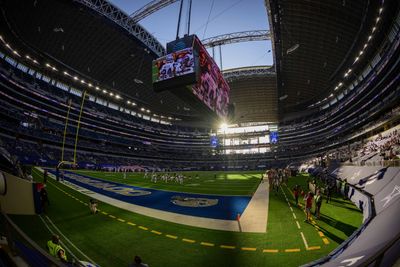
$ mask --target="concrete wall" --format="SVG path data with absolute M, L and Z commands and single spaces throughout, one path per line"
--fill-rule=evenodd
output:
M 13 214 L 30 215 L 35 214 L 34 200 L 33 191 L 33 183 L 24 179 L 3 172 L 5 177 L 6 185 L 6 191 L 5 195 L 0 195 L 0 207 L 2 211 L 9 214 Z

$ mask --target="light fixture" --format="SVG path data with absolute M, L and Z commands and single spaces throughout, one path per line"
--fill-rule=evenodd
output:
M 383 10 L 383 8 L 380 8 L 379 10 L 379 14 L 381 14 Z
M 104 88 L 102 92 L 106 94 L 107 92 Z
M 356 57 L 354 63 L 358 61 L 359 59 L 359 57 Z
M 64 71 L 63 74 L 65 75 L 69 75 L 67 71 Z
M 78 77 L 76 76 L 74 76 L 74 80 L 78 80 Z
M 380 18 L 379 15 L 376 19 L 376 22 L 379 22 Z
M 368 41 L 370 41 L 372 39 L 372 35 L 369 35 L 368 37 Z
M 114 96 L 114 95 L 111 91 L 109 94 L 110 96 Z
M 82 79 L 81 82 L 83 84 L 86 82 Z
M 89 85 L 87 86 L 92 87 L 92 84 L 90 83 L 87 84 Z
M 138 105 L 134 102 L 130 103 L 134 106 Z
M 46 67 L 50 67 L 50 64 L 46 63 Z
M 292 53 L 299 48 L 300 45 L 298 44 L 296 44 L 294 45 L 288 49 L 287 49 L 286 53 L 288 54 Z
M 143 81 L 139 79 L 135 78 L 134 81 L 135 83 L 139 84 L 143 84 Z
M 121 98 L 120 95 L 116 94 L 115 98 L 116 96 L 116 99 L 120 99 Z
M 376 29 L 375 25 L 372 29 L 372 34 Z
M 224 122 L 222 122 L 220 126 L 220 128 L 222 131 L 226 131 L 228 127 L 228 125 Z
M 95 88 L 96 90 L 100 90 L 100 89 L 97 85 Z
M 127 104 L 131 104 L 131 100 L 130 102 L 128 99 Z

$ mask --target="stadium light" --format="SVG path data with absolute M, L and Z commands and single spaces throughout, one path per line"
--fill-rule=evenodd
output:
M 228 126 L 224 121 L 222 124 L 221 122 L 220 128 L 222 131 L 226 131 L 228 127 Z
M 139 79 L 135 78 L 134 81 L 135 83 L 139 84 L 143 84 L 143 81 Z
M 286 94 L 280 97 L 279 98 L 280 102 L 281 101 L 287 98 L 289 96 Z

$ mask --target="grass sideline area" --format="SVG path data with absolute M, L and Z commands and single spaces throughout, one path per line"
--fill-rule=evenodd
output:
M 301 175 L 290 178 L 287 186 L 283 185 L 278 193 L 270 192 L 268 227 L 266 234 L 256 234 L 219 231 L 193 227 L 163 221 L 137 214 L 103 203 L 99 203 L 100 213 L 92 216 L 84 204 L 89 202 L 89 197 L 51 179 L 47 182 L 50 204 L 47 215 L 61 231 L 76 246 L 101 266 L 127 266 L 133 259 L 134 255 L 139 255 L 150 267 L 189 266 L 298 266 L 322 257 L 334 249 L 361 225 L 362 215 L 351 202 L 342 200 L 340 196 L 334 196 L 332 203 L 323 203 L 321 210 L 322 217 L 314 225 L 303 222 L 305 215 L 302 209 L 294 206 L 294 199 L 289 189 L 298 183 L 306 189 L 306 176 Z M 51 235 L 38 216 L 11 216 L 16 223 L 43 248 Z M 42 175 L 36 169 L 33 173 L 35 180 L 42 181 Z M 83 257 L 73 247 L 67 246 L 79 257 Z M 306 249 L 301 233 L 305 238 L 311 251 Z M 293 215 L 296 215 L 300 230 Z M 292 214 L 288 201 L 293 209 Z
M 96 171 L 76 170 L 75 173 L 84 175 L 109 181 L 147 188 L 178 192 L 193 193 L 205 194 L 226 195 L 250 196 L 254 193 L 258 186 L 262 176 L 261 171 L 249 171 L 227 172 L 217 171 L 189 172 L 179 172 L 186 176 L 183 185 L 173 182 L 166 183 L 162 181 L 158 180 L 157 183 L 151 182 L 151 172 L 148 173 L 148 178 L 144 178 L 144 173 L 126 172 L 127 178 L 123 179 L 124 173 L 120 172 L 108 172 Z

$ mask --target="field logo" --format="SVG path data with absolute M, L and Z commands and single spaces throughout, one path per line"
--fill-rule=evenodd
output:
M 218 199 L 197 198 L 189 197 L 177 196 L 173 196 L 171 199 L 171 202 L 176 205 L 186 207 L 206 207 L 213 206 L 218 204 Z
M 125 186 L 120 186 L 110 183 L 100 181 L 80 176 L 80 175 L 68 173 L 64 175 L 71 180 L 77 181 L 94 187 L 100 189 L 111 192 L 126 196 L 142 196 L 151 194 L 151 192 L 150 191 L 140 190 Z

